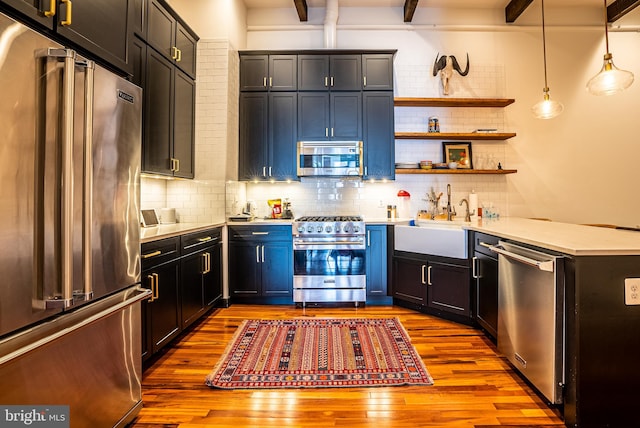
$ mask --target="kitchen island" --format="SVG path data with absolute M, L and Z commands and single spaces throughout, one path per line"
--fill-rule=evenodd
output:
M 556 333 L 564 336 L 564 352 L 563 412 L 566 425 L 573 427 L 624 427 L 637 426 L 638 420 L 635 405 L 640 399 L 640 393 L 636 387 L 640 382 L 640 371 L 636 368 L 640 349 L 637 332 L 640 327 L 640 300 L 637 295 L 640 281 L 640 232 L 518 218 L 505 218 L 497 220 L 483 220 L 463 227 L 468 230 L 494 236 L 503 240 L 539 249 L 551 250 L 562 254 L 564 263 L 564 302 L 558 302 L 564 313 L 564 330 Z

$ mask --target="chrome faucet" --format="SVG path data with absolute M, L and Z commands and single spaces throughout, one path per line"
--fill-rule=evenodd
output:
M 461 207 L 464 202 L 466 205 L 465 222 L 470 222 L 471 220 L 469 207 L 469 203 L 467 199 L 465 198 L 463 198 L 460 202 L 459 204 Z
M 452 221 L 455 214 L 455 209 L 452 208 L 451 201 L 451 185 L 447 183 L 447 221 Z

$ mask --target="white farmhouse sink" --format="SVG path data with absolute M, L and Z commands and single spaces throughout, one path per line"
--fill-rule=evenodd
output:
M 394 246 L 395 250 L 463 259 L 467 259 L 467 230 L 461 228 L 466 223 L 461 221 L 434 221 L 428 220 L 418 222 L 416 226 L 403 226 L 399 225 L 395 226 L 394 239 Z

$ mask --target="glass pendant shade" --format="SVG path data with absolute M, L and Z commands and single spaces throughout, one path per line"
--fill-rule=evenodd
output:
M 611 95 L 622 91 L 628 88 L 634 81 L 634 76 L 632 72 L 618 69 L 613 63 L 611 54 L 607 53 L 604 57 L 604 63 L 601 71 L 588 82 L 587 85 L 589 92 L 595 95 Z
M 556 117 L 561 114 L 564 108 L 560 102 L 550 99 L 549 92 L 548 88 L 545 88 L 543 100 L 535 104 L 532 108 L 532 112 L 535 117 L 539 119 L 551 119 Z

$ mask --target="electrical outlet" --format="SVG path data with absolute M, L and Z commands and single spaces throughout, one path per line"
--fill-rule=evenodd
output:
M 625 278 L 625 305 L 640 305 L 640 278 Z

